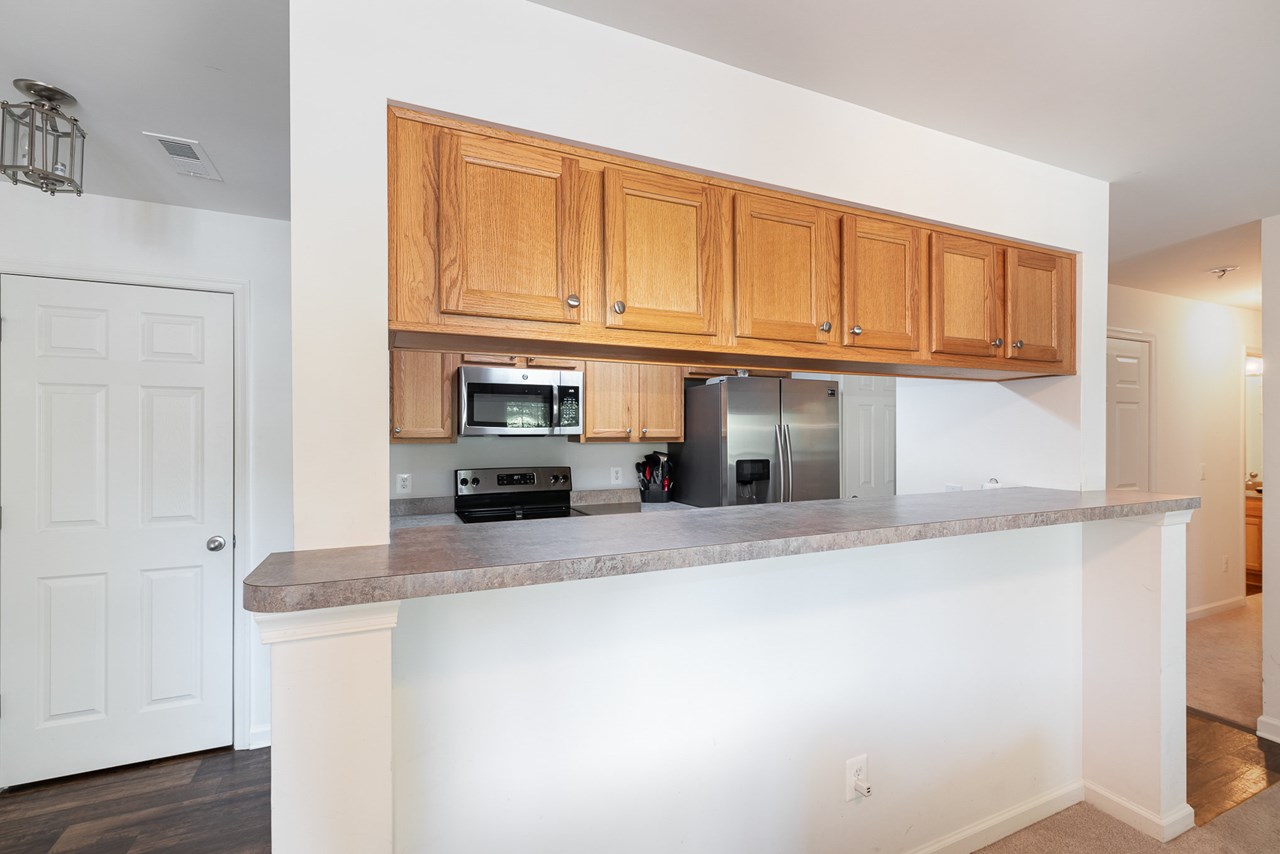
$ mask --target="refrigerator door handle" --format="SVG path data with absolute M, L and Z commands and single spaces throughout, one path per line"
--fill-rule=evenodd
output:
M 792 463 L 791 456 L 791 424 L 782 424 L 782 438 L 786 445 L 787 451 L 786 471 L 787 477 L 787 501 L 796 501 L 795 467 Z
M 778 469 L 777 476 L 778 480 L 779 502 L 785 502 L 789 500 L 787 489 L 785 446 L 783 435 L 783 427 L 780 423 L 774 426 L 775 438 L 778 454 Z

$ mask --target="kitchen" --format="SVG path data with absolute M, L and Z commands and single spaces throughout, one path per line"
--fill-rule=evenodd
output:
M 490 570 L 402 574 L 394 584 L 479 593 L 404 599 L 397 612 L 361 611 L 367 632 L 323 638 L 330 682 L 346 688 L 273 705 L 278 829 L 323 814 L 342 824 L 364 816 L 408 848 L 512 850 L 535 836 L 555 850 L 611 850 L 627 835 L 640 850 L 677 850 L 673 833 L 706 850 L 830 850 L 874 842 L 895 849 L 995 837 L 1086 796 L 1100 798 L 1110 755 L 1159 776 L 1160 760 L 1125 749 L 1097 749 L 1120 734 L 1096 728 L 1095 680 L 1145 666 L 1101 619 L 1085 626 L 1080 614 L 1119 596 L 1098 586 L 1122 545 L 1131 564 L 1160 568 L 1150 588 L 1174 596 L 1178 528 L 1103 521 L 839 550 L 602 577 L 605 566 L 635 573 L 637 561 L 549 557 L 559 538 L 588 536 L 606 543 L 683 543 L 727 560 L 732 543 L 690 545 L 689 538 L 725 535 L 713 514 L 766 512 L 774 508 L 723 508 L 676 513 L 497 524 L 488 535 L 457 525 L 415 535 L 420 560 L 441 559 L 443 541 L 476 548 L 508 531 L 541 526 L 547 537 L 522 536 Z M 388 460 L 386 295 L 349 286 L 402 261 L 388 250 L 386 172 L 381 161 L 332 174 L 330 155 L 386 149 L 386 97 L 516 128 L 837 199 L 1079 253 L 1074 374 L 1004 383 L 905 379 L 899 385 L 899 493 L 942 493 L 947 483 L 965 485 L 964 499 L 1016 500 L 976 488 L 991 476 L 1068 491 L 1102 484 L 1101 344 L 1105 328 L 1106 185 L 920 129 L 523 3 L 430 8 L 378 7 L 405 26 L 379 31 L 362 80 L 346 79 L 324 51 L 295 53 L 294 131 L 307 137 L 334 96 L 363 110 L 356 130 L 321 152 L 295 151 L 295 281 L 294 359 L 314 367 L 295 386 L 295 454 L 304 460 L 341 446 L 323 467 L 297 466 L 297 549 L 353 547 L 387 541 Z M 289 811 L 326 759 L 287 735 L 302 711 L 363 786 L 358 802 Z M 363 41 L 377 16 L 321 15 L 300 11 L 293 30 L 305 46 Z M 842 800 L 846 758 L 867 751 L 878 794 L 863 802 Z M 565 331 L 554 339 L 525 334 L 516 356 L 601 358 L 563 345 L 581 333 Z M 477 27 L 487 33 L 494 62 L 482 73 L 452 45 Z M 305 645 L 267 628 L 282 613 L 262 615 L 274 660 L 308 661 Z M 589 582 L 498 588 L 517 580 L 511 560 L 523 554 L 542 578 L 592 577 Z M 436 354 L 492 353 L 475 340 L 437 340 Z M 353 602 L 354 585 L 339 562 L 328 566 L 339 601 Z M 416 27 L 442 35 L 427 55 L 401 39 Z M 721 344 L 722 367 L 779 368 L 742 360 L 745 350 Z M 1143 812 L 1175 825 L 1186 817 L 1156 800 Z M 303 591 L 279 588 L 254 603 L 264 611 Z M 657 363 L 652 342 L 625 357 L 624 364 Z M 765 535 L 760 517 L 742 516 L 740 537 Z M 323 330 L 334 324 L 355 330 L 341 348 Z M 578 298 L 603 323 L 601 291 Z M 502 824 L 485 818 L 491 795 L 508 811 Z M 581 98 L 559 98 L 560 82 L 570 79 Z M 1156 725 L 1156 757 L 1172 730 Z M 337 190 L 345 201 L 341 217 L 326 200 Z M 992 707 L 985 692 L 1019 700 Z M 958 530 L 936 516 L 920 524 Z M 394 781 L 381 771 L 394 751 Z M 705 519 L 694 532 L 674 521 Z M 355 747 L 354 732 L 379 737 Z M 1150 614 L 1151 599 L 1128 603 Z M 684 355 L 675 365 L 707 363 Z

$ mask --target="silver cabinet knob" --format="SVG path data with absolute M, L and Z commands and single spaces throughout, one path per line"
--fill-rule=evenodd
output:
M 393 431 L 396 434 L 400 434 L 402 428 L 398 427 L 395 427 Z
M 1002 346 L 1004 342 L 1002 337 L 998 337 L 992 341 L 991 344 L 994 347 L 998 347 Z
M 613 309 L 615 313 L 620 315 L 624 313 L 626 309 L 625 303 L 621 300 L 618 300 L 613 303 Z
M 642 435 L 647 434 L 647 428 L 642 428 Z
M 1024 345 L 1023 339 L 1020 339 L 1014 342 L 1012 346 L 1017 349 L 1022 349 Z
M 856 336 L 863 334 L 863 328 L 859 325 L 855 325 L 850 329 L 850 333 Z
M 820 329 L 823 333 L 827 333 L 831 331 L 833 325 L 828 321 L 821 324 Z
M 206 543 L 206 547 L 208 551 L 215 552 L 221 551 L 226 546 L 226 540 L 221 536 L 213 536 L 208 539 Z
M 632 428 L 628 427 L 627 429 L 626 427 L 626 434 L 631 436 L 632 432 Z
M 570 294 L 566 300 L 566 304 L 571 308 L 578 308 L 580 305 L 580 297 L 576 294 Z

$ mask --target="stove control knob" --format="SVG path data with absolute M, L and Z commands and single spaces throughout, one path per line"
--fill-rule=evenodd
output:
M 459 480 L 459 486 L 461 486 L 465 487 L 468 483 L 468 479 L 464 477 Z
M 479 477 L 472 477 L 470 481 L 471 485 L 474 487 L 479 485 L 480 481 Z

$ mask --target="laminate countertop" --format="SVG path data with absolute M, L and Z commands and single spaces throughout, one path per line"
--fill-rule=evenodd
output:
M 1121 491 L 1078 492 L 1032 488 L 1005 488 L 865 499 L 846 499 L 703 509 L 682 512 L 611 515 L 430 527 L 398 531 L 389 545 L 273 553 L 244 580 L 244 607 L 252 612 L 284 612 L 567 581 L 999 531 L 1131 517 L 1199 508 L 1200 497 Z

